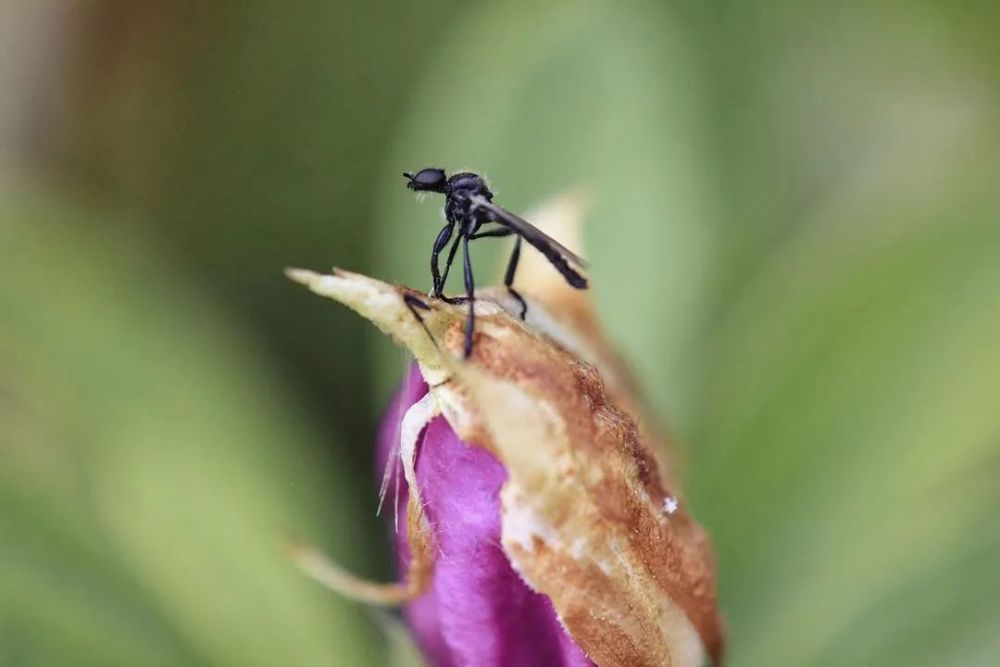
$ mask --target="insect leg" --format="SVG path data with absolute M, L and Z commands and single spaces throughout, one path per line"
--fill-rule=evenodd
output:
M 473 234 L 470 238 L 474 240 L 475 239 L 490 237 L 505 237 L 514 233 L 514 231 L 508 228 L 498 228 Z
M 434 347 L 440 351 L 440 349 L 432 333 L 426 324 L 423 318 L 417 310 L 430 310 L 431 308 L 428 304 L 422 301 L 418 298 L 410 294 L 403 294 L 404 303 L 423 328 Z
M 523 298 L 512 286 L 518 263 L 521 247 L 521 237 L 517 236 L 508 264 L 505 275 L 504 282 L 505 286 L 510 294 L 518 301 L 521 307 L 520 317 L 522 321 L 526 318 L 527 304 Z
M 453 240 L 446 262 L 443 275 L 441 279 L 438 291 L 435 296 L 449 303 L 454 302 L 448 298 L 443 296 L 442 292 L 447 281 L 449 273 L 461 239 L 461 234 Z
M 431 308 L 428 304 L 411 294 L 404 294 L 403 297 L 406 305 L 418 319 L 422 319 L 415 309 L 426 310 L 430 310 Z
M 438 256 L 448 242 L 453 232 L 454 227 L 454 223 L 448 222 L 446 226 L 441 229 L 433 246 L 431 258 L 431 268 L 433 284 L 432 296 L 439 297 L 443 288 L 443 284 L 438 266 Z
M 519 259 L 522 238 L 518 235 L 506 270 L 504 282 L 506 288 L 513 298 L 517 300 L 520 305 L 520 318 L 524 321 L 527 311 L 527 305 L 522 296 L 512 286 L 514 277 Z M 481 238 L 494 237 L 496 238 L 509 236 L 516 233 L 511 229 L 502 227 L 474 234 L 469 238 L 473 240 Z
M 470 357 L 472 352 L 474 328 L 475 317 L 474 306 L 474 280 L 472 270 L 471 260 L 469 252 L 469 237 L 463 234 L 463 264 L 466 292 L 468 300 L 468 318 L 466 323 L 464 353 L 465 358 Z

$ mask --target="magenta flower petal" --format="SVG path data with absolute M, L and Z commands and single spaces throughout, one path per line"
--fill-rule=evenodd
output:
M 504 665 L 513 667 L 593 665 L 560 625 L 549 598 L 530 589 L 513 568 L 501 546 L 500 491 L 508 473 L 491 453 L 463 442 L 443 417 L 437 417 L 427 426 L 418 445 L 416 471 L 436 551 L 434 574 L 430 590 L 405 608 L 406 619 L 428 661 L 436 667 L 451 667 Z M 379 436 L 380 461 L 384 461 L 398 441 L 399 425 L 407 409 L 428 391 L 414 366 L 390 406 Z M 406 571 L 408 544 L 405 525 L 400 525 L 395 539 L 402 572 Z M 405 480 L 400 483 L 399 512 L 405 507 Z

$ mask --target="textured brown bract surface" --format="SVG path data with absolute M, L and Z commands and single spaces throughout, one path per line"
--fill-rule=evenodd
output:
M 723 649 L 722 623 L 717 611 L 712 550 L 704 531 L 688 515 L 676 488 L 667 487 L 669 468 L 657 458 L 656 434 L 635 426 L 643 417 L 626 372 L 605 341 L 586 299 L 547 275 L 544 263 L 525 257 L 520 288 L 529 301 L 529 318 L 524 324 L 507 312 L 513 306 L 503 292 L 479 291 L 475 345 L 471 360 L 460 359 L 466 309 L 427 299 L 418 293 L 340 270 L 329 276 L 291 269 L 289 277 L 354 309 L 414 353 L 440 410 L 463 440 L 494 452 L 510 474 L 501 494 L 503 548 L 528 585 L 550 597 L 560 618 L 575 640 L 598 665 L 629 667 L 661 665 L 695 667 L 706 655 L 719 664 Z M 573 218 L 573 200 L 562 200 L 547 211 L 550 228 L 563 216 Z M 419 322 L 402 300 L 406 291 L 429 304 Z

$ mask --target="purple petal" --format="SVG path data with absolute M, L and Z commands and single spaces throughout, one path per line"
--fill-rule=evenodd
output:
M 501 533 L 499 492 L 507 477 L 505 469 L 489 452 L 462 442 L 442 416 L 431 421 L 418 444 L 416 472 L 434 537 L 436 559 L 432 585 L 425 595 L 407 606 L 404 614 L 428 662 L 436 667 L 497 666 L 526 667 L 593 665 L 559 624 L 549 598 L 530 589 L 512 567 L 500 544 Z M 414 366 L 391 405 L 379 436 L 380 464 L 398 439 L 398 426 L 407 408 L 426 394 L 427 388 Z M 401 568 L 404 572 L 408 553 L 404 522 L 400 523 L 396 541 Z M 405 481 L 400 485 L 400 499 L 405 505 Z

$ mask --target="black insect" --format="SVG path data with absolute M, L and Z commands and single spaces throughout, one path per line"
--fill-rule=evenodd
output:
M 586 261 L 528 222 L 492 202 L 493 195 L 482 178 L 475 173 L 461 172 L 448 177 L 442 168 L 425 168 L 413 174 L 404 173 L 408 188 L 415 191 L 435 192 L 445 196 L 444 213 L 447 222 L 439 233 L 433 246 L 430 263 L 433 282 L 431 296 L 452 304 L 468 302 L 469 310 L 465 333 L 464 353 L 467 358 L 472 351 L 474 326 L 474 280 L 469 251 L 469 242 L 480 238 L 517 236 L 505 274 L 504 285 L 521 306 L 520 317 L 524 319 L 527 309 L 525 301 L 512 286 L 519 259 L 522 239 L 538 249 L 575 289 L 587 289 L 587 279 L 573 267 L 584 270 L 589 266 Z M 443 290 L 460 242 L 463 248 L 463 265 L 466 296 L 455 298 L 444 296 Z M 439 255 L 454 235 L 447 257 L 443 276 L 439 270 Z M 494 222 L 497 227 L 480 231 L 481 226 Z

